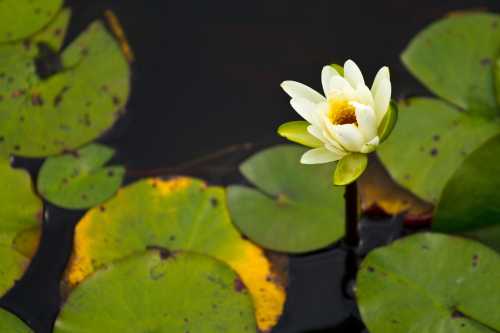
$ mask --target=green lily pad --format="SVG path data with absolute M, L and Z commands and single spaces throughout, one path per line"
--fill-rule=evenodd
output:
M 88 332 L 101 333 L 115 332 L 128 333 L 146 332 L 165 333 L 179 332 L 202 333 L 225 332 L 257 332 L 251 297 L 238 277 L 230 268 L 219 261 L 203 255 L 182 253 L 169 254 L 153 250 L 113 263 L 98 271 L 73 290 L 63 307 L 55 325 L 54 333 Z
M 300 158 L 306 149 L 290 145 L 281 145 L 260 152 L 243 163 L 240 167 L 242 173 L 257 189 L 241 186 L 231 186 L 228 190 L 228 203 L 234 222 L 246 236 L 260 245 L 273 250 L 297 253 L 311 251 L 322 248 L 336 241 L 344 235 L 344 188 L 331 186 L 331 177 L 333 170 L 332 165 L 300 165 Z
M 458 232 L 500 223 L 500 180 L 498 176 L 500 172 L 500 136 L 496 136 L 471 153 L 459 167 L 446 185 L 436 209 L 433 219 L 433 229 L 437 231 L 450 232 Z
M 24 272 L 29 262 L 30 258 L 17 251 L 14 244 L 18 236 L 25 231 L 35 227 L 39 228 L 39 224 L 42 214 L 42 204 L 38 197 L 34 194 L 29 174 L 23 170 L 13 169 L 6 158 L 0 158 L 0 203 L 0 296 L 13 286 L 16 280 L 20 278 Z
M 459 233 L 468 238 L 478 241 L 500 253 L 500 224 L 495 224 L 493 225 L 489 225 L 484 227 L 476 228 L 465 232 Z
M 81 209 L 93 207 L 103 202 L 111 197 L 117 191 L 121 184 L 125 173 L 125 168 L 121 166 L 105 166 L 114 154 L 114 150 L 108 147 L 98 144 L 92 144 L 72 153 L 67 153 L 63 155 L 48 158 L 41 167 L 38 177 L 37 185 L 39 193 L 46 199 L 52 203 L 61 207 L 71 209 Z
M 407 67 L 422 83 L 439 96 L 472 113 L 494 116 L 498 115 L 494 86 L 493 67 L 498 54 L 498 49 L 500 45 L 500 16 L 493 14 L 477 13 L 475 14 L 457 15 L 446 18 L 433 24 L 418 34 L 411 42 L 402 55 L 402 59 Z
M 35 64 L 38 57 L 44 55 L 45 48 L 37 46 L 42 43 L 57 52 L 63 37 L 69 12 L 64 12 L 43 31 L 26 41 L 22 42 L 0 45 L 0 132 L 0 150 L 16 155 L 31 157 L 43 157 L 72 150 L 98 137 L 111 126 L 122 113 L 129 91 L 129 68 L 118 44 L 100 22 L 95 22 L 60 54 L 60 68 L 56 73 L 46 78 L 39 77 Z
M 390 245 L 371 252 L 362 263 L 357 278 L 357 298 L 363 321 L 371 333 L 425 332 L 440 333 L 458 332 L 475 333 L 491 333 L 500 331 L 500 317 L 497 312 L 500 307 L 500 258 L 499 254 L 479 243 L 466 239 L 439 234 L 423 233 L 399 240 Z
M 12 41 L 24 38 L 29 36 L 41 29 L 52 20 L 59 10 L 63 3 L 63 0 L 2 0 L 0 3 L 0 43 Z
M 143 250 L 149 246 L 159 246 L 174 251 L 179 250 L 192 251 L 212 256 L 226 263 L 234 269 L 248 288 L 254 300 L 259 328 L 263 331 L 268 331 L 276 324 L 283 309 L 285 294 L 283 286 L 278 283 L 279 278 L 262 250 L 244 239 L 231 222 L 226 205 L 226 194 L 224 189 L 219 187 L 208 187 L 204 182 L 190 178 L 179 177 L 167 181 L 159 179 L 147 179 L 139 181 L 120 189 L 115 196 L 103 204 L 90 210 L 77 225 L 75 233 L 74 250 L 72 259 L 67 270 L 66 281 L 73 287 L 93 272 L 113 261 Z
M 368 162 L 368 158 L 366 154 L 355 153 L 351 153 L 343 158 L 338 162 L 333 175 L 333 184 L 338 186 L 347 185 L 355 181 L 360 177 L 365 170 L 367 166 Z
M 500 105 L 500 59 L 497 59 L 495 62 L 493 72 L 494 70 L 494 79 L 496 96 L 497 104 Z
M 468 155 L 491 138 L 500 132 L 500 122 L 466 115 L 444 101 L 428 98 L 413 98 L 400 103 L 399 108 L 398 123 L 390 137 L 381 145 L 377 151 L 382 161 L 396 181 L 423 199 L 433 203 L 438 201 L 445 186 L 457 169 Z
M 32 333 L 33 331 L 22 321 L 14 315 L 7 311 L 0 308 L 0 331 L 8 333 Z

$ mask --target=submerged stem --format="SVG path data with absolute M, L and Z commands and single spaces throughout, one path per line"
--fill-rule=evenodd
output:
M 345 201 L 345 240 L 347 245 L 354 247 L 358 246 L 359 240 L 358 222 L 359 220 L 359 199 L 357 186 L 357 182 L 352 182 L 346 186 L 345 195 L 344 193 Z

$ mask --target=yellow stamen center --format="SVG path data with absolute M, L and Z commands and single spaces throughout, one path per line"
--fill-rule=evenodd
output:
M 329 108 L 328 113 L 328 117 L 332 123 L 336 125 L 351 124 L 357 124 L 355 112 L 355 108 L 350 104 L 348 100 L 344 99 L 339 99 L 335 98 L 333 99 L 329 99 L 328 102 Z

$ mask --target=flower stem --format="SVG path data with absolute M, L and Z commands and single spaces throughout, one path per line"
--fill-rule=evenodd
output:
M 359 242 L 358 219 L 359 221 L 359 198 L 358 193 L 357 182 L 352 182 L 346 186 L 344 197 L 345 197 L 345 241 L 348 246 L 356 247 Z

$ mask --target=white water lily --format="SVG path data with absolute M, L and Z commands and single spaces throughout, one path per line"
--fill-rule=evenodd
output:
M 362 73 L 356 64 L 351 60 L 347 60 L 344 65 L 344 71 L 343 76 L 331 66 L 325 66 L 322 71 L 321 77 L 324 96 L 305 85 L 294 81 L 285 81 L 280 85 L 291 98 L 290 103 L 297 113 L 307 121 L 307 133 L 300 133 L 301 137 L 310 136 L 305 144 L 315 148 L 308 151 L 301 157 L 301 164 L 313 164 L 326 163 L 340 160 L 352 154 L 366 154 L 374 151 L 381 141 L 379 128 L 389 107 L 391 96 L 391 86 L 389 70 L 385 65 L 378 71 L 370 90 L 366 85 Z

